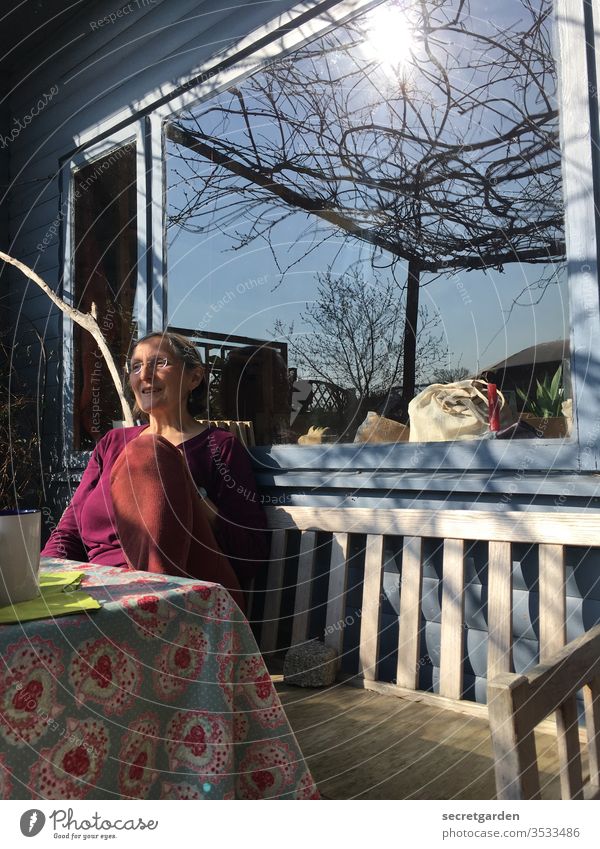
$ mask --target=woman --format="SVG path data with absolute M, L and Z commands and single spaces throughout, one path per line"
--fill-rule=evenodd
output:
M 182 575 L 221 583 L 229 589 L 238 604 L 243 607 L 241 587 L 246 585 L 266 556 L 265 519 L 246 452 L 230 433 L 201 424 L 193 417 L 203 393 L 204 369 L 197 351 L 189 340 L 177 334 L 156 332 L 143 337 L 136 345 L 128 365 L 130 384 L 136 402 L 135 413 L 148 420 L 148 425 L 112 430 L 98 442 L 71 502 L 41 554 L 126 568 Z

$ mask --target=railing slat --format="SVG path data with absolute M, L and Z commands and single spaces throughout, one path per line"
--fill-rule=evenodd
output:
M 296 590 L 292 636 L 292 646 L 307 641 L 309 621 L 316 546 L 316 531 L 305 531 L 301 537 Z
M 440 694 L 449 698 L 460 699 L 462 695 L 463 684 L 464 616 L 464 581 L 465 573 L 464 552 L 465 540 L 445 539 L 444 544 L 441 631 Z
M 589 759 L 590 783 L 596 787 L 600 787 L 600 678 L 595 677 L 583 687 L 585 713 Z
M 273 530 L 272 534 L 270 564 L 265 592 L 264 618 L 261 634 L 261 651 L 265 654 L 276 651 L 278 631 L 281 612 L 281 602 L 284 579 L 284 572 L 287 534 L 287 530 Z
M 566 641 L 566 603 L 564 546 L 553 544 L 539 544 L 540 659 L 542 664 L 563 647 Z M 582 799 L 582 772 L 579 739 L 576 697 L 574 695 L 564 700 L 556 712 L 557 740 L 560 768 L 561 794 L 563 798 Z
M 325 644 L 333 647 L 341 656 L 343 647 L 345 603 L 347 575 L 347 562 L 349 538 L 347 533 L 334 533 L 332 539 L 329 579 L 328 599 L 327 603 Z
M 383 548 L 384 538 L 380 535 L 368 535 L 366 540 L 365 565 L 360 632 L 359 663 L 359 672 L 366 680 L 375 680 L 376 676 L 379 639 L 379 631 L 383 566 Z
M 534 722 L 529 715 L 529 694 L 526 679 L 513 675 L 504 675 L 490 682 L 488 689 L 488 708 L 494 755 L 494 767 L 498 800 L 540 799 L 540 786 L 535 739 L 533 731 Z M 505 682 L 509 677 L 513 680 L 510 687 Z
M 418 679 L 420 643 L 420 628 L 422 585 L 422 539 L 418 537 L 404 537 L 402 553 L 402 564 L 397 673 L 397 685 L 412 689 L 416 689 L 418 685 Z
M 563 702 L 556 712 L 557 736 L 560 770 L 561 795 L 563 799 L 583 799 L 583 783 L 579 736 L 578 717 L 577 705 L 575 696 L 571 696 Z
M 489 682 L 496 674 L 511 671 L 512 630 L 513 621 L 512 612 L 512 567 L 511 544 L 507 542 L 493 542 L 489 542 L 488 568 L 488 635 L 487 678 Z
M 566 603 L 565 580 L 564 546 L 552 544 L 539 544 L 539 606 L 540 628 L 540 659 L 542 663 L 550 656 L 563 647 L 566 637 Z

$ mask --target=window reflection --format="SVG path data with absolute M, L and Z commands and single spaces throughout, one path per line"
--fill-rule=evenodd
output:
M 136 197 L 136 150 L 134 144 L 128 144 L 76 170 L 73 177 L 74 219 L 74 306 L 85 313 L 90 312 L 94 305 L 98 324 L 117 363 L 123 366 L 135 328 L 133 317 L 137 263 Z M 92 336 L 74 324 L 74 449 L 90 449 L 111 428 L 113 420 L 122 419 L 121 406 L 105 362 Z
M 250 368 L 239 368 L 241 354 L 214 353 L 224 364 L 231 355 L 238 384 L 223 403 L 232 416 L 253 419 L 258 443 L 362 440 L 392 442 L 412 439 L 409 403 L 430 385 L 484 377 L 497 384 L 505 404 L 500 424 L 507 427 L 535 405 L 545 380 L 562 371 L 553 409 L 560 415 L 568 397 L 568 319 L 555 64 L 552 54 L 552 4 L 543 0 L 510 0 L 500 6 L 482 0 L 417 2 L 386 2 L 248 77 L 221 94 L 172 120 L 166 127 L 168 300 L 170 324 L 189 327 L 191 315 L 199 336 L 253 337 L 262 351 L 270 344 L 286 352 L 278 369 L 247 353 Z M 528 348 L 529 360 L 515 382 L 510 358 Z M 394 54 L 383 43 L 393 24 L 403 35 Z M 553 342 L 557 357 L 545 366 L 541 359 L 545 344 Z

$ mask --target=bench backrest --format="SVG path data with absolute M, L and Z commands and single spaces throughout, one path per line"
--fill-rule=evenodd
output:
M 254 429 L 252 421 L 230 420 L 219 420 L 197 419 L 199 423 L 221 428 L 230 432 L 247 448 L 254 447 L 255 443 Z
M 335 626 L 344 620 L 348 569 L 349 534 L 366 534 L 365 566 L 360 623 L 359 674 L 367 681 L 376 679 L 381 610 L 384 540 L 386 536 L 402 537 L 402 565 L 396 686 L 413 691 L 418 688 L 424 539 L 437 539 L 443 547 L 439 695 L 458 701 L 463 695 L 465 567 L 465 540 L 475 540 L 488 542 L 488 629 L 487 678 L 511 671 L 512 631 L 512 543 L 525 543 L 538 545 L 539 567 L 539 626 L 541 658 L 563 645 L 566 637 L 565 545 L 594 546 L 600 544 L 600 517 L 592 511 L 581 513 L 518 511 L 504 512 L 419 509 L 276 507 L 267 509 L 269 526 L 274 530 L 259 644 L 265 655 L 277 650 L 284 591 L 284 569 L 287 553 L 287 534 L 295 528 L 301 532 L 300 550 L 295 581 L 291 645 L 307 640 L 315 564 L 316 535 L 320 530 L 332 534 L 326 614 L 325 641 L 341 653 L 345 629 Z

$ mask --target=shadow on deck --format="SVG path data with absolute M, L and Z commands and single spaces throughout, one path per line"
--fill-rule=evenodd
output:
M 492 750 L 487 720 L 417 702 L 338 684 L 330 688 L 307 689 L 284 685 L 281 675 L 273 675 L 277 690 L 310 769 L 323 796 L 330 799 L 479 799 L 495 799 L 495 789 Z M 543 798 L 560 799 L 556 739 L 552 734 L 536 733 Z

